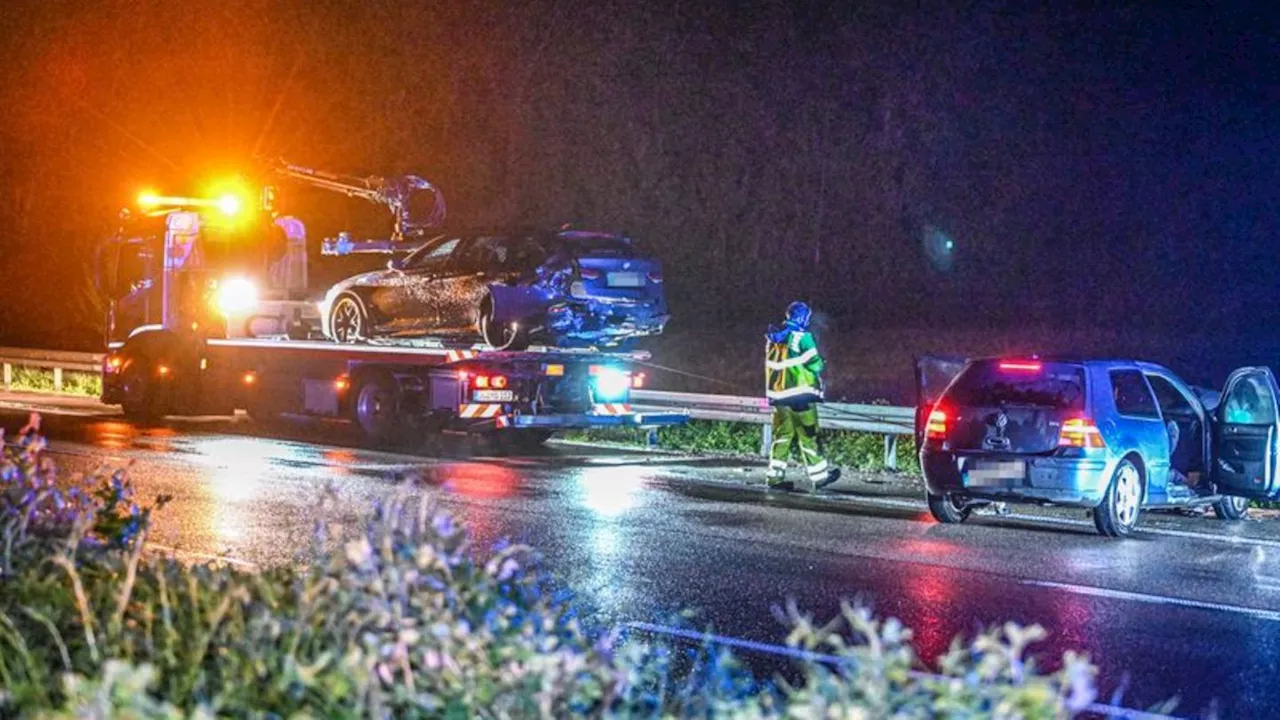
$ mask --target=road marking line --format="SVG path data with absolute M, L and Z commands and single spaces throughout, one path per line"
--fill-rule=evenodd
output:
M 1280 621 L 1280 611 L 1275 611 L 1229 604 L 1180 598 L 1175 597 L 1050 581 L 1025 579 L 1019 580 L 1020 584 L 1066 591 L 1078 594 L 1110 599 L 1127 600 L 1156 604 L 1171 605 L 1195 609 L 1242 614 L 1269 621 Z
M 745 639 L 705 632 L 698 632 L 670 626 L 638 621 L 623 622 L 622 627 L 650 633 L 666 635 L 701 643 L 714 642 L 722 645 L 795 659 L 839 665 L 853 665 L 852 659 L 829 654 L 812 652 L 788 646 Z M 1159 714 L 1096 702 L 1085 707 L 1085 711 L 1111 718 L 1123 718 L 1127 720 L 1179 720 L 1174 716 Z M 932 673 L 912 670 L 907 674 L 915 679 L 949 682 L 957 680 Z

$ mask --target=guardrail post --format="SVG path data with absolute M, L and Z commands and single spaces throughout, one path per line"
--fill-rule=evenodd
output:
M 897 470 L 897 449 L 898 435 L 890 434 L 884 436 L 884 465 L 886 469 Z
M 4 387 L 7 391 L 12 383 L 12 364 L 7 362 L 3 364 L 3 377 Z
M 767 422 L 763 425 L 761 449 L 761 455 L 766 458 L 770 458 L 773 438 L 772 422 Z
M 63 375 L 62 368 L 56 366 L 53 370 L 53 384 L 54 392 L 61 392 L 63 384 Z

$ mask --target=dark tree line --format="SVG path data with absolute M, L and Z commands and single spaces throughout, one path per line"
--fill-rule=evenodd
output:
M 95 316 L 85 263 L 118 210 L 142 185 L 198 191 L 203 177 L 251 172 L 254 155 L 282 155 L 302 164 L 360 173 L 421 172 L 446 190 L 452 219 L 467 225 L 572 221 L 631 233 L 665 260 L 678 327 L 698 331 L 758 322 L 793 297 L 808 297 L 845 325 L 1040 320 L 1080 323 L 1133 315 L 1151 323 L 1191 311 L 1215 282 L 1179 276 L 1180 269 L 1221 265 L 1254 267 L 1253 288 L 1275 287 L 1275 270 L 1249 263 L 1277 233 L 1275 168 L 1254 158 L 1275 144 L 1249 93 L 1261 82 L 1242 76 L 1233 92 L 1200 66 L 1169 70 L 1200 18 L 1129 8 L 1074 14 L 987 6 L 909 11 L 886 4 L 767 2 L 368 2 L 228 1 L 211 5 L 138 0 L 100 4 L 23 2 L 5 17 L 0 209 L 6 233 L 0 264 L 5 280 L 0 315 L 6 341 L 92 343 Z M 385 229 L 377 210 L 329 197 L 296 196 L 315 236 L 346 228 Z M 1266 31 L 1249 17 L 1228 17 L 1217 30 L 1224 43 Z

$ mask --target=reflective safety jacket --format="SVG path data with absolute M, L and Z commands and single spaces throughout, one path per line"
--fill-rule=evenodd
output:
M 819 376 L 825 370 L 825 364 L 817 349 L 816 343 L 811 333 L 785 324 L 782 328 L 771 328 L 767 334 L 766 353 L 766 394 L 771 405 L 800 405 L 823 400 L 823 393 Z

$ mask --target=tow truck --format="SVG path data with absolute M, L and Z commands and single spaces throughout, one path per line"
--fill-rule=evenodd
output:
M 560 429 L 603 427 L 649 428 L 684 423 L 688 416 L 674 413 L 645 414 L 632 410 L 629 393 L 646 378 L 637 366 L 650 358 L 649 353 L 535 347 L 516 352 L 430 339 L 337 345 L 319 335 L 319 310 L 308 286 L 306 226 L 296 217 L 275 212 L 275 188 L 268 185 L 252 203 L 242 191 L 207 197 L 181 197 L 142 193 L 135 207 L 122 210 L 120 228 L 99 248 L 98 285 L 107 302 L 102 402 L 121 406 L 127 419 L 144 425 L 172 416 L 230 415 L 241 409 L 256 419 L 301 415 L 352 420 L 368 439 L 380 444 L 419 435 L 451 431 L 495 435 L 517 446 L 539 445 Z M 321 255 L 410 252 L 427 228 L 443 220 L 443 198 L 431 185 L 411 176 L 404 182 L 347 178 L 280 164 L 278 174 L 388 205 L 397 221 L 390 240 L 352 241 L 348 235 L 324 242 Z M 429 189 L 436 198 L 426 222 L 415 221 L 405 191 Z

